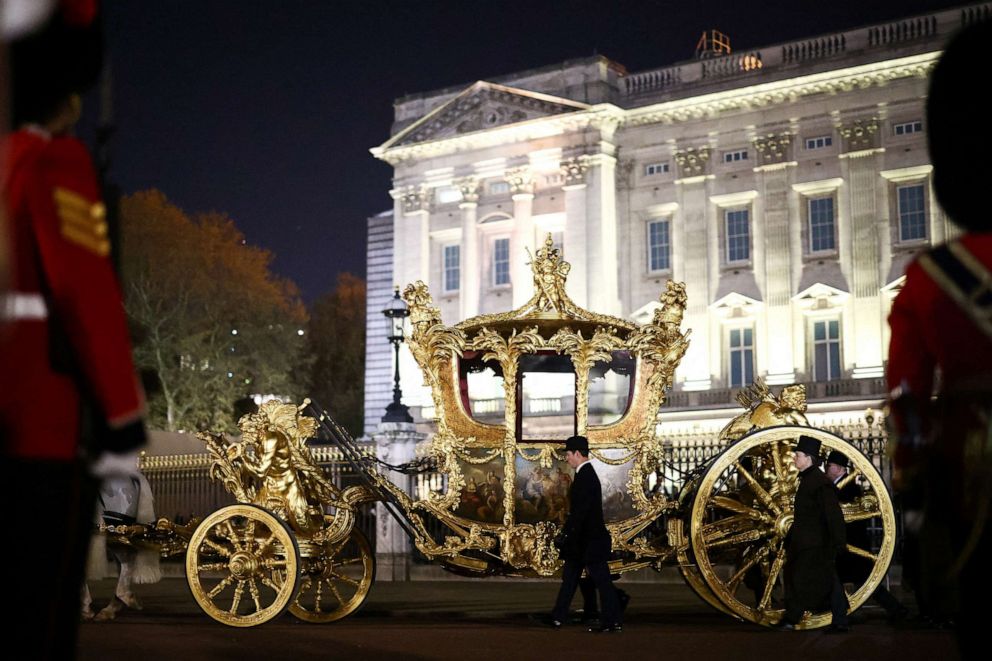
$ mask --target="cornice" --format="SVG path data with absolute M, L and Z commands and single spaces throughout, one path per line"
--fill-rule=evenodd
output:
M 926 77 L 937 61 L 940 51 L 928 53 L 798 77 L 650 105 L 629 110 L 626 114 L 625 126 L 636 126 L 655 123 L 676 123 L 708 117 L 730 110 L 746 109 L 792 102 L 801 97 L 815 94 L 844 92 L 886 84 L 897 79 L 911 77 Z
M 885 85 L 895 80 L 913 77 L 926 78 L 942 52 L 935 51 L 927 53 L 754 85 L 625 110 L 611 103 L 598 104 L 587 109 L 524 121 L 513 124 L 417 144 L 390 146 L 389 142 L 369 150 L 373 156 L 394 166 L 404 162 L 503 145 L 523 142 L 597 127 L 611 134 L 618 126 L 633 127 L 657 123 L 673 124 L 712 117 L 722 112 L 758 108 L 793 102 L 802 97 L 822 93 L 836 93 Z

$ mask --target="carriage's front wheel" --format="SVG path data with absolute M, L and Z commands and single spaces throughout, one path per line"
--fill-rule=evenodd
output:
M 823 453 L 838 450 L 848 457 L 852 467 L 846 480 L 854 480 L 861 490 L 860 497 L 842 507 L 850 541 L 840 561 L 855 559 L 865 564 L 863 577 L 848 595 L 851 612 L 863 604 L 882 581 L 888 568 L 895 545 L 895 520 L 891 500 L 881 475 L 868 458 L 842 438 L 815 428 L 790 426 L 765 428 L 744 437 L 715 458 L 701 480 L 693 501 L 690 520 L 690 549 L 699 573 L 712 593 L 726 609 L 742 619 L 765 625 L 776 622 L 782 617 L 783 597 L 782 579 L 787 555 L 785 540 L 793 521 L 793 501 L 799 478 L 791 458 L 799 435 L 809 435 L 821 441 Z M 853 544 L 852 528 L 857 526 L 870 527 L 878 531 L 877 544 Z M 832 614 L 828 611 L 807 613 L 798 628 L 816 628 L 830 623 Z
M 214 619 L 229 626 L 250 627 L 267 622 L 282 613 L 294 597 L 299 575 L 299 552 L 295 538 L 286 523 L 265 509 L 249 504 L 234 504 L 218 510 L 206 518 L 197 528 L 190 539 L 186 556 L 186 576 L 193 597 L 204 612 Z

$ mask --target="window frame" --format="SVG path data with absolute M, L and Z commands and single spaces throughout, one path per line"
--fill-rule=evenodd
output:
M 843 338 L 843 330 L 842 321 L 839 315 L 813 317 L 809 321 L 809 344 L 811 375 L 812 382 L 823 383 L 844 379 Z M 826 365 L 827 373 L 826 378 L 821 378 L 817 363 L 817 349 L 820 344 L 826 345 Z M 836 343 L 837 353 L 837 374 L 832 377 L 830 345 Z M 825 336 L 823 340 L 816 340 L 816 324 L 824 324 Z M 836 324 L 837 332 L 837 338 L 830 338 L 831 323 Z
M 661 162 L 645 163 L 643 171 L 645 177 L 653 176 L 657 176 L 662 174 L 666 174 L 670 172 L 670 167 L 669 162 L 665 161 Z
M 671 217 L 669 216 L 650 218 L 646 224 L 646 243 L 647 273 L 652 274 L 669 273 L 672 269 L 672 250 Z M 665 224 L 666 240 L 664 244 L 665 248 L 665 266 L 660 268 L 654 268 L 653 259 L 652 230 L 652 226 Z
M 722 161 L 725 164 L 731 164 L 745 162 L 750 162 L 749 151 L 747 148 L 724 151 Z
M 807 237 L 806 246 L 808 254 L 819 256 L 837 253 L 837 228 L 836 197 L 834 193 L 823 194 L 806 196 L 806 223 Z M 817 249 L 814 245 L 814 215 L 813 204 L 821 201 L 830 200 L 830 247 Z
M 512 286 L 512 268 L 510 256 L 510 237 L 504 235 L 491 237 L 491 253 L 490 282 L 493 288 L 507 288 Z M 506 282 L 497 282 L 497 245 L 504 240 L 506 243 Z
M 804 150 L 811 151 L 825 149 L 833 146 L 832 139 L 832 135 L 827 134 L 804 138 Z M 822 141 L 822 144 L 817 145 L 816 141 Z
M 753 324 L 729 326 L 726 330 L 725 354 L 726 366 L 726 381 L 729 388 L 744 388 L 754 382 L 756 368 L 755 341 L 755 329 Z M 738 359 L 741 363 L 741 383 L 734 383 L 733 372 L 735 360 L 735 353 L 741 354 Z M 733 333 L 740 333 L 739 346 L 733 347 Z M 748 367 L 746 355 L 749 351 L 750 355 L 749 365 L 750 371 L 750 379 L 747 378 Z M 750 333 L 750 344 L 745 343 L 746 333 Z
M 917 119 L 904 122 L 893 123 L 892 128 L 892 135 L 896 137 L 903 137 L 923 133 L 923 123 L 922 119 Z
M 729 208 L 724 209 L 724 262 L 729 266 L 744 265 L 750 263 L 752 258 L 751 243 L 752 236 L 751 227 L 751 205 L 748 206 Z M 730 218 L 731 214 L 741 213 L 745 213 L 746 243 L 746 256 L 738 259 L 732 259 L 730 244 L 731 239 L 730 226 Z
M 461 278 L 461 258 L 460 251 L 461 245 L 458 243 L 446 243 L 441 245 L 441 276 L 442 292 L 445 294 L 456 294 L 460 292 Z M 456 275 L 456 286 L 453 288 L 449 287 L 448 276 L 450 267 L 448 261 L 448 253 L 449 249 L 455 249 L 457 258 L 457 263 L 454 267 Z
M 913 244 L 924 243 L 930 240 L 929 216 L 927 208 L 927 180 L 922 180 L 895 183 L 894 193 L 896 224 L 896 236 L 899 244 Z M 922 226 L 923 232 L 922 236 L 908 237 L 904 236 L 903 225 L 903 212 L 900 191 L 911 188 L 918 188 L 921 192 L 921 208 L 918 213 L 922 214 Z

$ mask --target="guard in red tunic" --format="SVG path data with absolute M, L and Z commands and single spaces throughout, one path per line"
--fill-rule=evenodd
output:
M 966 28 L 951 42 L 932 74 L 926 123 L 937 197 L 952 221 L 966 232 L 960 237 L 921 255 L 907 270 L 905 285 L 896 299 L 890 316 L 891 338 L 887 379 L 892 392 L 890 404 L 899 439 L 895 455 L 896 482 L 911 498 L 915 489 L 923 519 L 919 533 L 921 605 L 940 616 L 953 617 L 965 657 L 983 648 L 966 642 L 979 636 L 990 590 L 990 507 L 992 500 L 992 262 L 992 214 L 985 199 L 992 175 L 988 154 L 992 148 L 992 133 L 986 130 L 989 109 L 976 90 L 975 63 L 988 62 L 988 47 L 992 40 L 992 25 L 987 22 Z M 939 391 L 935 406 L 930 399 L 939 373 Z
M 94 505 L 96 477 L 136 472 L 137 449 L 144 443 L 143 397 L 135 374 L 121 293 L 111 264 L 106 212 L 91 159 L 84 145 L 69 134 L 80 113 L 80 93 L 96 81 L 101 62 L 101 41 L 94 2 L 72 2 L 56 8 L 46 26 L 10 44 L 13 132 L 4 142 L 2 178 L 6 242 L 12 260 L 7 289 L 0 298 L 0 450 L 5 490 L 14 497 L 5 510 L 25 531 L 1 545 L 10 601 L 20 615 L 10 628 L 11 646 L 34 658 L 72 658 L 82 576 Z M 83 457 L 88 449 L 92 465 Z

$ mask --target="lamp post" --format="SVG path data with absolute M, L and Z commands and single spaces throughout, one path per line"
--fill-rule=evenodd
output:
M 395 358 L 393 400 L 386 408 L 386 415 L 382 418 L 382 422 L 400 422 L 413 423 L 412 418 L 407 407 L 401 403 L 402 393 L 400 386 L 399 361 L 399 346 L 404 340 L 404 330 L 405 320 L 410 314 L 409 308 L 400 296 L 399 290 L 397 286 L 393 296 L 382 311 L 387 323 L 387 339 L 394 346 Z

